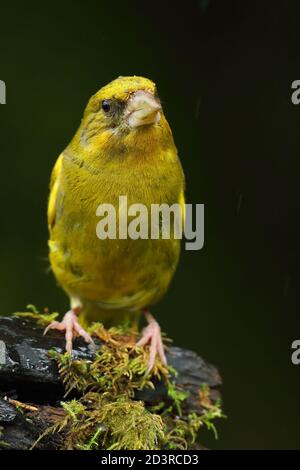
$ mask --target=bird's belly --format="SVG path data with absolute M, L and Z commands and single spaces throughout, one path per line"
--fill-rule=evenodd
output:
M 165 292 L 175 271 L 179 255 L 180 247 L 180 240 L 152 240 L 112 239 L 100 240 L 95 237 L 91 240 L 87 232 L 80 230 L 71 234 L 58 242 L 50 241 L 50 261 L 57 279 L 70 296 L 97 303 L 104 309 L 138 309 L 157 301 Z
M 171 205 L 179 202 L 183 187 L 181 167 L 170 155 L 176 155 L 172 151 L 166 152 L 164 164 L 153 166 L 153 158 L 144 159 L 134 163 L 128 158 L 113 160 L 109 166 L 104 166 L 99 174 L 93 175 L 84 168 L 80 169 L 80 180 L 73 163 L 66 158 L 56 198 L 56 218 L 50 233 L 50 260 L 54 273 L 62 287 L 71 296 L 101 304 L 107 308 L 123 308 L 137 309 L 157 301 L 165 292 L 175 271 L 180 251 L 180 240 L 168 239 L 110 239 L 100 240 L 95 233 L 99 218 L 96 214 L 100 203 L 104 202 L 115 208 L 117 221 L 119 214 L 119 195 L 128 195 L 128 207 L 135 203 L 143 203 L 150 211 L 152 204 L 166 204 Z

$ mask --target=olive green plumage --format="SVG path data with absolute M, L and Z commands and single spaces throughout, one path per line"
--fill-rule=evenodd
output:
M 114 239 L 100 240 L 95 233 L 99 219 L 96 215 L 96 208 L 103 203 L 113 204 L 117 210 L 120 195 L 127 195 L 128 205 L 141 202 L 150 209 L 151 203 L 184 204 L 184 176 L 170 129 L 161 109 L 158 122 L 131 128 L 128 124 L 128 109 L 131 95 L 138 90 L 143 90 L 157 100 L 154 82 L 141 77 L 120 77 L 99 90 L 89 101 L 79 128 L 71 142 L 58 159 L 52 172 L 48 213 L 50 262 L 57 280 L 70 297 L 72 306 L 81 305 L 89 319 L 102 319 L 106 311 L 113 313 L 138 310 L 159 300 L 165 294 L 176 268 L 180 251 L 180 240 L 150 239 L 126 240 Z M 103 110 L 103 100 L 109 101 L 109 112 Z

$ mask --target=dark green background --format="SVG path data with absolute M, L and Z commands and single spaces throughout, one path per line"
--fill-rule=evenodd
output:
M 299 243 L 300 189 L 299 140 L 300 108 L 291 104 L 291 82 L 299 77 L 299 7 L 295 1 L 186 1 L 177 6 L 168 2 L 107 2 L 100 1 L 47 2 L 27 2 L 1 6 L 0 49 L 0 78 L 7 84 L 7 104 L 0 107 L 1 182 L 0 189 L 1 219 L 0 246 L 1 275 L 0 292 L 0 314 L 6 314 L 22 309 L 29 302 L 63 312 L 68 306 L 67 298 L 57 286 L 48 268 L 47 253 L 46 204 L 50 171 L 58 154 L 68 143 L 79 123 L 85 104 L 92 93 L 119 75 L 145 75 L 157 83 L 167 116 L 172 128 L 186 175 L 188 202 L 205 203 L 205 248 L 199 252 L 183 252 L 177 274 L 166 298 L 154 309 L 165 331 L 180 345 L 193 349 L 218 366 L 224 380 L 223 394 L 225 411 L 229 418 L 219 425 L 219 440 L 203 439 L 212 448 L 299 448 L 300 388 L 300 368 L 291 364 L 291 342 L 300 337 L 300 252 Z

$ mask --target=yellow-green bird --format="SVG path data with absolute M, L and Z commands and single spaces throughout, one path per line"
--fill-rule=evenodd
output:
M 166 363 L 159 325 L 147 309 L 165 294 L 176 268 L 180 252 L 180 240 L 171 235 L 169 239 L 146 239 L 117 238 L 98 239 L 96 228 L 99 219 L 96 214 L 99 204 L 111 204 L 119 211 L 119 196 L 127 196 L 128 206 L 135 203 L 144 204 L 150 212 L 152 204 L 179 204 L 184 208 L 184 176 L 170 128 L 164 115 L 155 84 L 151 80 L 136 76 L 118 78 L 102 88 L 89 100 L 78 130 L 70 143 L 57 160 L 52 173 L 48 208 L 49 242 L 49 258 L 54 273 L 59 283 L 70 298 L 71 308 L 65 315 L 62 322 L 54 322 L 46 329 L 57 329 L 65 332 L 67 351 L 71 352 L 74 333 L 82 336 L 88 343 L 93 340 L 78 322 L 78 314 L 82 325 L 95 321 L 119 320 L 126 315 L 133 315 L 141 311 L 145 313 L 148 325 L 143 331 L 137 346 L 150 344 L 149 369 L 153 367 L 157 355 Z

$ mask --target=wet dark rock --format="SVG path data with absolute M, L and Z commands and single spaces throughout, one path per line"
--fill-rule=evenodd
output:
M 63 352 L 65 343 L 63 335 L 55 331 L 49 331 L 47 335 L 43 337 L 43 328 L 38 325 L 34 321 L 18 317 L 2 317 L 0 320 L 0 339 L 5 343 L 6 349 L 6 363 L 0 366 L 0 382 L 12 379 L 14 384 L 27 382 L 41 384 L 59 384 L 59 377 L 55 362 L 48 357 L 48 351 L 54 349 L 59 352 Z M 85 359 L 92 359 L 93 355 L 92 351 L 86 345 L 81 338 L 75 341 L 74 347 L 74 357 Z
M 50 418 L 58 413 L 60 409 L 56 406 L 63 397 L 64 391 L 59 376 L 56 362 L 48 356 L 49 350 L 54 349 L 59 352 L 63 352 L 65 343 L 63 335 L 55 331 L 51 331 L 43 337 L 43 328 L 31 320 L 17 317 L 1 317 L 0 322 L 0 347 L 2 351 L 0 358 L 3 357 L 3 344 L 5 348 L 5 362 L 0 365 L 0 397 L 3 397 L 13 389 L 14 397 L 21 401 L 34 404 L 40 411 L 32 414 L 32 420 L 24 419 L 23 415 L 12 405 L 5 400 L 0 398 L 0 429 L 3 428 L 5 438 L 0 439 L 0 448 L 25 449 L 30 447 L 39 434 L 40 430 L 47 421 L 47 412 Z M 216 368 L 206 362 L 194 352 L 176 347 L 171 347 L 167 353 L 168 362 L 177 370 L 178 374 L 175 381 L 190 393 L 186 403 L 188 409 L 199 409 L 199 387 L 203 384 L 207 384 L 210 388 L 210 397 L 216 399 L 220 397 L 219 389 L 222 382 L 219 374 Z M 155 390 L 148 389 L 140 391 L 136 396 L 137 399 L 153 404 L 168 400 L 166 388 L 162 382 L 157 382 Z M 82 339 L 78 338 L 74 344 L 74 358 L 93 360 L 93 348 L 87 345 Z M 47 443 L 45 448 L 56 448 L 56 443 Z M 101 342 L 96 340 L 96 344 L 100 346 Z
M 45 336 L 43 336 L 43 328 L 31 320 L 17 317 L 2 317 L 0 320 L 0 340 L 4 342 L 6 351 L 6 360 L 5 364 L 0 364 L 0 390 L 13 388 L 17 390 L 19 399 L 26 401 L 34 398 L 37 403 L 44 403 L 53 402 L 62 397 L 63 393 L 63 389 L 58 372 L 56 362 L 50 358 L 48 354 L 49 350 L 53 349 L 60 353 L 64 351 L 64 336 L 55 331 L 51 331 Z M 81 338 L 77 338 L 74 344 L 74 357 L 84 359 L 93 359 L 93 352 L 84 342 Z
M 63 335 L 55 331 L 49 331 L 47 335 L 43 337 L 43 328 L 37 325 L 35 321 L 16 317 L 1 317 L 0 322 L 0 340 L 4 341 L 6 352 L 6 364 L 0 364 L 0 389 L 14 387 L 19 393 L 24 394 L 26 388 L 36 391 L 50 388 L 53 395 L 60 399 L 61 384 L 55 361 L 50 358 L 48 354 L 49 350 L 54 349 L 59 352 L 63 352 L 65 343 Z M 200 383 L 207 383 L 212 389 L 221 386 L 221 379 L 215 367 L 207 363 L 194 352 L 176 347 L 171 347 L 167 354 L 168 361 L 179 373 L 176 382 L 189 389 L 198 388 Z M 73 353 L 75 358 L 93 360 L 93 348 L 86 345 L 82 338 L 75 339 Z M 96 344 L 101 345 L 97 339 Z
M 173 366 L 178 371 L 178 375 L 176 378 L 176 383 L 184 389 L 189 391 L 189 395 L 186 402 L 186 406 L 191 409 L 197 409 L 199 406 L 199 388 L 202 384 L 206 384 L 210 389 L 210 396 L 212 400 L 217 400 L 221 398 L 219 388 L 222 384 L 222 380 L 216 367 L 208 363 L 194 352 L 189 350 L 182 349 L 178 347 L 172 347 L 168 355 L 169 364 Z
M 0 399 L 0 423 L 9 423 L 14 421 L 18 413 L 15 407 L 3 399 Z

